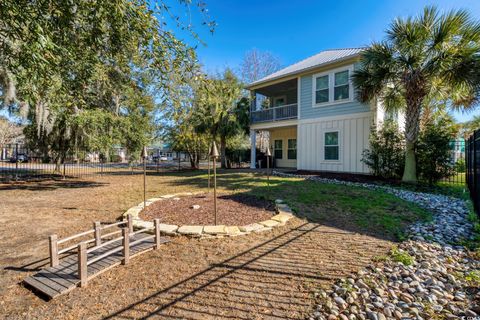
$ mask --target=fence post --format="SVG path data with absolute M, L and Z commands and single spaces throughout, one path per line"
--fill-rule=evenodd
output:
M 18 143 L 16 143 L 15 152 L 15 179 L 18 180 Z
M 123 249 L 123 255 L 124 257 L 122 261 L 122 264 L 125 265 L 129 262 L 129 258 L 130 254 L 129 249 L 129 230 L 128 228 L 124 228 L 122 229 L 122 233 L 123 241 L 122 239 Z
M 58 246 L 58 242 L 57 244 L 58 238 L 58 236 L 54 234 L 49 236 L 49 245 L 50 261 L 50 265 L 51 267 L 55 267 L 59 265 Z
M 87 256 L 86 247 L 87 247 L 85 242 L 81 242 L 78 246 L 78 274 L 80 281 L 80 287 L 84 287 L 86 286 L 88 281 L 87 262 Z
M 127 226 L 128 228 L 130 233 L 133 233 L 133 218 L 131 214 L 128 214 L 127 217 Z
M 160 249 L 160 219 L 156 218 L 155 220 L 154 218 L 155 236 L 155 249 Z
M 95 246 L 97 246 L 101 245 L 102 240 L 101 239 L 101 224 L 98 220 L 97 222 L 94 222 L 94 228 L 95 242 Z
M 66 168 L 65 159 L 62 161 L 64 161 L 63 166 L 63 180 L 65 180 L 66 170 Z

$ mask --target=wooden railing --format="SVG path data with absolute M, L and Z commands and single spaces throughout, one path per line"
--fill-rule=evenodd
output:
M 160 237 L 160 220 L 155 218 L 153 226 L 133 231 L 132 216 L 128 215 L 127 219 L 119 222 L 102 226 L 99 222 L 95 222 L 93 229 L 71 236 L 59 240 L 56 235 L 50 236 L 50 255 L 51 267 L 59 266 L 59 255 L 77 248 L 78 262 L 78 276 L 80 280 L 80 286 L 84 287 L 92 277 L 97 275 L 88 276 L 88 266 L 96 262 L 121 251 L 123 256 L 121 263 L 126 265 L 131 257 L 143 252 L 141 250 L 134 255 L 130 255 L 130 248 L 135 245 L 153 239 L 154 249 L 159 249 L 161 244 Z M 85 240 L 58 251 L 59 245 L 80 237 L 86 236 L 92 234 L 95 236 L 91 239 Z M 122 244 L 98 255 L 88 259 L 88 255 L 117 242 Z M 102 231 L 110 228 L 122 226 L 125 225 L 122 229 L 102 235 Z M 154 230 L 154 234 L 149 236 L 144 236 L 135 240 L 135 236 L 146 233 L 151 230 Z M 121 236 L 104 241 L 104 239 L 118 234 L 121 233 Z M 88 247 L 90 243 L 95 243 L 95 245 Z
M 95 246 L 99 246 L 102 244 L 102 240 L 115 235 L 121 233 L 121 230 L 119 230 L 102 235 L 102 230 L 110 229 L 116 226 L 126 225 L 132 233 L 133 231 L 133 225 L 132 216 L 128 215 L 126 220 L 124 220 L 114 223 L 102 226 L 98 221 L 93 223 L 93 229 L 91 229 L 59 240 L 56 234 L 50 236 L 49 239 L 50 266 L 55 267 L 59 265 L 59 256 L 70 251 L 78 248 L 78 242 L 74 244 L 59 250 L 59 246 L 63 244 L 67 243 L 75 239 L 85 237 L 92 234 L 94 238 L 82 241 L 87 245 L 95 242 Z
M 251 112 L 251 123 L 264 122 L 277 121 L 281 120 L 296 119 L 298 116 L 298 106 L 295 102 L 295 104 L 291 104 L 277 107 L 254 111 Z

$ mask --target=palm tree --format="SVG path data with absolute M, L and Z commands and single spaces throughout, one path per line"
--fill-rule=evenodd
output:
M 404 19 L 397 18 L 389 27 L 386 39 L 381 42 L 375 42 L 361 54 L 361 67 L 354 73 L 353 78 L 359 100 L 363 102 L 374 101 L 382 102 L 387 112 L 391 110 L 402 110 L 405 115 L 405 130 L 406 148 L 405 167 L 402 180 L 408 182 L 417 182 L 415 148 L 419 130 L 420 117 L 425 104 L 432 100 L 443 101 L 452 108 L 473 108 L 479 100 L 480 82 L 480 23 L 472 19 L 467 11 L 456 10 L 440 14 L 436 7 L 426 7 L 421 15 Z

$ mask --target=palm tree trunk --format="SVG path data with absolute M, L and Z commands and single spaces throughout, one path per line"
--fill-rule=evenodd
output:
M 415 143 L 407 140 L 406 144 L 405 163 L 404 171 L 402 179 L 402 181 L 410 183 L 416 183 L 417 181 L 416 166 Z
M 407 107 L 405 117 L 405 137 L 406 141 L 405 162 L 405 166 L 402 181 L 409 183 L 417 183 L 416 157 L 415 152 L 415 147 L 419 132 L 420 123 L 420 116 L 421 110 L 422 98 L 415 97 L 413 98 L 407 98 Z

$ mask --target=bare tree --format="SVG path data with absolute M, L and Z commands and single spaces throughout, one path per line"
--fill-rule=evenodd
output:
M 0 145 L 11 143 L 14 143 L 17 138 L 22 135 L 22 130 L 21 126 L 18 125 L 13 122 L 10 121 L 4 117 L 0 117 Z
M 268 51 L 261 51 L 255 48 L 253 48 L 245 53 L 243 60 L 240 67 L 241 79 L 246 83 L 251 83 L 273 73 L 280 69 L 281 65 L 278 57 Z M 269 131 L 260 131 L 257 137 L 257 143 L 256 147 L 260 149 L 263 153 L 269 145 Z
M 246 83 L 250 83 L 260 79 L 280 69 L 281 66 L 279 58 L 275 56 L 275 55 L 268 51 L 261 51 L 255 48 L 253 48 L 245 53 L 243 60 L 240 67 L 240 71 L 242 80 Z

